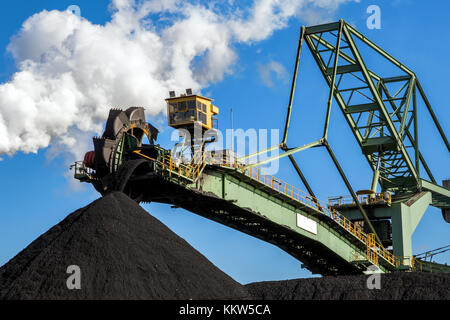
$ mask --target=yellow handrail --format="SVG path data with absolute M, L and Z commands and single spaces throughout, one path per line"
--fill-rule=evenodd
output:
M 361 194 L 357 196 L 359 203 L 364 204 L 369 204 L 376 203 L 380 201 L 384 201 L 386 203 L 390 205 L 392 202 L 392 195 L 388 192 L 384 192 L 382 193 L 377 193 L 369 195 L 367 194 Z M 349 195 L 345 196 L 329 197 L 328 201 L 330 206 L 355 205 L 353 198 Z
M 162 171 L 168 171 L 169 177 L 172 177 L 172 173 L 179 177 L 183 177 L 192 181 L 195 182 L 199 176 L 201 171 L 205 164 L 203 160 L 198 163 L 190 164 L 176 164 L 170 155 L 166 155 L 161 158 Z
M 334 209 L 324 202 L 317 199 L 287 183 L 273 176 L 262 175 L 259 168 L 251 167 L 246 170 L 243 173 L 249 177 L 294 200 L 322 214 L 326 215 L 362 242 L 366 244 L 366 248 L 371 248 L 366 253 L 370 262 L 379 265 L 378 257 L 381 257 L 390 264 L 394 266 L 396 265 L 396 257 L 373 239 L 366 234 L 356 225 Z M 227 167 L 233 167 L 236 169 L 240 169 L 236 158 L 231 159 L 227 156 L 219 163 L 212 163 Z
M 248 177 L 312 209 L 319 213 L 327 216 L 334 221 L 344 229 L 366 245 L 366 258 L 374 264 L 379 266 L 379 257 L 383 258 L 389 264 L 397 268 L 401 265 L 405 265 L 405 258 L 399 258 L 395 256 L 380 244 L 376 242 L 374 234 L 365 234 L 362 229 L 333 208 L 328 204 L 281 180 L 272 176 L 261 174 L 260 168 L 251 167 L 243 171 L 244 166 L 238 162 L 236 157 L 231 157 L 227 156 L 217 163 L 214 159 L 211 164 L 234 168 L 239 170 Z M 206 164 L 203 154 L 202 160 L 195 164 L 186 164 L 174 165 L 171 155 L 163 156 L 162 166 L 163 170 L 169 166 L 169 175 L 172 173 L 172 166 L 177 167 L 178 176 L 183 176 L 195 182 Z M 422 270 L 422 264 L 412 257 L 409 264 L 412 269 L 416 270 L 419 266 Z M 380 199 L 384 195 L 380 194 L 374 199 Z M 388 203 L 391 200 L 389 195 Z

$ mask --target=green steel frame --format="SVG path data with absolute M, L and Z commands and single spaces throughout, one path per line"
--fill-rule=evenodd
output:
M 335 221 L 322 213 L 320 208 L 315 208 L 301 203 L 284 194 L 273 189 L 257 180 L 253 179 L 239 170 L 218 165 L 207 165 L 199 179 L 192 183 L 174 174 L 170 175 L 159 165 L 154 164 L 155 175 L 150 175 L 144 178 L 138 175 L 130 177 L 130 183 L 135 189 L 140 184 L 145 185 L 148 196 L 144 201 L 153 201 L 170 204 L 175 207 L 183 208 L 204 217 L 250 235 L 279 247 L 303 263 L 303 266 L 312 272 L 324 275 L 351 274 L 363 274 L 372 263 L 366 256 L 367 247 L 366 243 L 355 237 Z M 380 258 L 377 264 L 381 272 L 392 272 L 397 270 L 396 266 L 384 259 Z M 299 216 L 307 219 L 317 227 L 316 231 L 307 230 L 298 223 Z M 450 271 L 444 268 L 445 273 Z
M 333 95 L 336 100 L 370 165 L 374 171 L 379 170 L 380 183 L 383 190 L 400 191 L 409 191 L 420 187 L 420 163 L 422 164 L 432 182 L 437 183 L 419 150 L 418 139 L 418 119 L 417 115 L 418 97 L 422 99 L 430 114 L 449 152 L 450 146 L 447 139 L 415 74 L 410 70 L 342 20 L 336 23 L 307 28 L 304 34 L 306 42 L 330 89 L 324 135 L 325 139 L 327 133 L 329 116 Z M 368 69 L 355 42 L 355 38 L 359 40 L 394 65 L 402 74 L 394 77 L 382 78 L 372 71 Z M 329 37 L 338 39 L 336 46 L 329 42 Z M 334 63 L 330 68 L 330 58 L 334 56 Z M 394 84 L 401 88 L 394 92 Z M 407 148 L 412 148 L 414 152 L 408 153 Z M 344 42 L 344 47 L 340 47 L 340 42 Z M 351 77 L 357 81 L 347 81 Z M 379 161 L 379 169 L 376 168 Z
M 450 190 L 438 185 L 419 150 L 418 120 L 417 111 L 420 101 L 426 106 L 448 150 L 450 150 L 448 141 L 415 74 L 342 20 L 336 23 L 310 27 L 302 27 L 298 47 L 282 141 L 277 145 L 244 157 L 249 158 L 279 148 L 283 151 L 280 155 L 242 167 L 231 167 L 205 164 L 199 169 L 195 178 L 182 176 L 179 166 L 173 170 L 172 165 L 166 166 L 164 160 L 170 152 L 159 148 L 157 159 L 134 160 L 152 169 L 147 174 L 131 171 L 126 189 L 144 191 L 144 201 L 170 203 L 278 246 L 302 262 L 311 271 L 323 274 L 340 274 L 363 273 L 371 263 L 378 264 L 381 272 L 399 271 L 399 266 L 391 262 L 387 256 L 380 256 L 375 263 L 371 256 L 388 250 L 372 243 L 372 234 L 363 241 L 351 232 L 351 225 L 326 215 L 323 205 L 319 203 L 293 155 L 297 152 L 316 147 L 325 147 L 356 204 L 341 214 L 349 221 L 363 217 L 370 231 L 381 244 L 369 217 L 352 188 L 327 139 L 333 99 L 337 102 L 374 173 L 372 189 L 376 189 L 378 182 L 383 191 L 389 190 L 398 194 L 408 193 L 407 197 L 394 203 L 389 207 L 371 208 L 370 218 L 392 219 L 393 252 L 398 257 L 412 257 L 411 236 L 429 204 L 443 208 L 450 208 Z M 302 47 L 306 43 L 330 88 L 328 96 L 323 136 L 319 139 L 303 146 L 292 148 L 288 147 L 287 140 Z M 285 189 L 284 193 L 245 174 L 248 168 L 287 156 L 311 196 L 309 204 L 300 202 Z M 356 44 L 356 40 L 384 58 L 403 73 L 394 77 L 382 78 L 367 67 Z M 433 271 L 450 272 L 450 266 L 420 262 L 420 271 Z M 123 145 L 127 142 L 123 140 L 119 145 L 116 160 L 120 163 Z M 424 168 L 430 181 L 420 178 L 420 164 Z M 315 226 L 315 231 L 300 223 L 299 219 Z M 401 263 L 406 270 L 415 263 Z
M 401 270 L 450 272 L 450 267 L 438 264 L 431 265 L 422 261 L 411 262 L 412 256 L 407 257 L 404 261 L 398 260 L 393 261 L 382 255 L 377 247 L 373 247 L 350 231 L 350 226 L 339 218 L 330 216 L 323 212 L 322 206 L 300 201 L 285 189 L 280 191 L 263 182 L 258 178 L 249 175 L 236 168 L 218 165 L 206 165 L 202 173 L 196 181 L 191 181 L 180 176 L 176 170 L 171 173 L 157 161 L 152 161 L 154 173 L 143 176 L 139 174 L 131 176 L 129 182 L 131 189 L 146 189 L 145 201 L 153 201 L 170 204 L 175 207 L 183 208 L 204 217 L 255 237 L 279 247 L 303 263 L 303 266 L 312 272 L 324 275 L 351 274 L 361 274 L 367 272 L 369 265 L 376 264 L 381 272 L 393 272 Z M 401 223 L 417 223 L 419 216 L 412 219 L 402 210 Z M 305 219 L 315 226 L 312 231 L 298 220 Z M 422 202 L 430 198 L 429 192 L 425 192 Z M 379 257 L 374 260 L 368 254 L 368 250 Z M 423 207 L 422 203 L 417 204 Z
M 438 185 L 419 149 L 418 117 L 417 112 L 421 102 L 427 109 L 446 147 L 450 152 L 450 145 L 415 73 L 364 36 L 341 19 L 339 22 L 301 28 L 283 136 L 281 144 L 246 157 L 251 157 L 271 150 L 278 147 L 285 152 L 277 156 L 247 166 L 252 167 L 287 156 L 310 194 L 315 195 L 292 154 L 313 147 L 325 147 L 365 221 L 372 232 L 376 233 L 330 146 L 327 140 L 333 97 L 336 101 L 373 172 L 372 188 L 375 192 L 379 182 L 382 191 L 391 191 L 397 194 L 413 194 L 422 190 L 432 191 L 433 204 L 441 208 L 450 208 L 450 192 Z M 322 138 L 304 146 L 292 148 L 287 147 L 287 140 L 302 48 L 305 42 L 330 89 L 328 96 L 325 121 Z M 361 54 L 362 49 L 382 57 L 399 73 L 395 76 L 384 78 L 368 68 Z M 420 178 L 420 168 L 421 164 L 431 182 Z

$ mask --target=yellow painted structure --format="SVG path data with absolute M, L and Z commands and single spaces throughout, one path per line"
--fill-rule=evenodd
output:
M 218 114 L 219 108 L 212 104 L 212 99 L 197 95 L 180 95 L 182 96 L 168 98 L 166 99 L 167 105 L 168 125 L 174 128 L 182 128 L 187 129 L 192 128 L 195 123 L 201 124 L 202 128 L 205 130 L 214 129 L 218 129 L 218 124 L 217 119 L 213 117 Z

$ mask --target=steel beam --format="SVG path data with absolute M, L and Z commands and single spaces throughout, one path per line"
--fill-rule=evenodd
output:
M 286 145 L 289 126 L 291 115 L 293 102 L 294 98 L 295 90 L 297 79 L 298 69 L 301 51 L 304 37 L 306 28 L 302 25 L 301 30 L 300 37 L 297 52 L 295 63 L 294 73 L 293 75 L 290 93 L 289 102 L 288 106 L 286 119 L 285 123 L 283 136 L 281 144 Z
M 411 143 L 415 146 L 415 152 L 416 158 L 418 153 L 418 158 L 422 164 L 427 174 L 432 181 L 432 182 L 436 184 L 436 181 L 433 176 L 431 171 L 428 166 L 420 150 L 418 142 L 417 119 L 417 115 L 414 116 L 415 121 L 414 128 L 415 128 L 414 135 L 414 139 L 413 136 L 407 128 L 406 130 L 406 134 Z M 413 104 L 415 100 L 415 104 L 416 102 L 415 111 L 413 112 L 417 113 L 417 99 L 416 92 L 414 89 L 413 94 Z M 383 91 L 384 91 L 387 97 L 390 97 L 390 94 L 388 90 L 384 84 L 382 84 Z M 396 116 L 398 120 L 400 120 L 400 116 L 396 113 L 395 116 Z M 420 167 L 417 163 L 417 158 L 415 159 L 416 163 L 416 168 Z M 391 100 L 390 102 L 393 106 L 394 109 L 395 105 Z M 418 174 L 420 173 L 419 169 L 417 169 Z M 416 83 L 417 85 L 417 80 Z
M 450 145 L 442 128 L 431 106 L 419 81 L 417 81 L 417 87 L 426 106 L 438 130 L 441 136 L 441 137 L 445 144 L 447 148 L 448 152 L 450 152 Z
M 344 23 L 343 20 L 340 20 L 339 25 L 339 32 L 338 30 L 336 45 L 334 51 L 334 62 L 330 81 L 331 83 L 328 99 L 327 106 L 326 117 L 324 126 L 323 137 L 325 139 L 327 139 L 328 130 L 329 126 L 329 122 L 333 97 L 335 93 L 335 88 L 336 75 L 338 71 L 338 61 L 343 27 Z M 340 70 L 339 73 L 343 73 Z M 344 67 L 339 67 L 342 68 Z M 349 71 L 344 71 L 347 72 Z
M 371 232 L 371 233 L 376 234 L 375 235 L 377 242 L 381 244 L 381 241 L 375 230 L 366 213 L 359 201 L 358 198 L 354 192 L 352 187 L 341 167 L 332 150 L 330 146 L 326 141 L 324 144 L 331 158 L 332 158 L 333 162 L 346 186 L 359 210 L 365 222 L 368 226 Z
M 288 150 L 283 153 L 273 157 L 260 161 L 250 164 L 240 170 L 244 170 L 267 163 L 274 161 L 293 154 L 298 152 L 304 150 L 321 145 L 323 145 L 322 144 L 324 140 L 320 139 L 318 140 L 310 143 L 299 147 Z
M 290 160 L 301 180 L 303 184 L 306 188 L 309 194 L 313 197 L 317 199 L 316 195 L 315 194 L 309 184 L 307 180 L 304 176 L 304 175 L 294 158 L 293 155 L 288 155 L 288 156 Z
M 331 221 L 318 219 L 315 215 L 302 210 L 300 207 L 296 207 L 293 203 L 288 203 L 277 197 L 257 188 L 253 187 L 248 183 L 241 179 L 227 174 L 224 180 L 223 175 L 212 171 L 205 171 L 201 185 L 202 192 L 209 194 L 214 194 L 220 197 L 225 193 L 225 198 L 222 200 L 232 201 L 232 206 L 239 208 L 251 208 L 249 215 L 254 216 L 255 221 L 267 221 L 266 223 L 273 223 L 280 227 L 278 233 L 285 233 L 293 243 L 300 243 L 302 250 L 311 250 L 310 257 L 305 253 L 304 262 L 309 262 L 310 267 L 313 260 L 316 267 L 320 267 L 319 262 L 315 260 L 314 256 L 319 255 L 325 265 L 331 256 L 337 256 L 350 265 L 352 265 L 356 251 L 360 256 L 364 255 L 365 249 L 364 243 L 360 245 L 351 241 L 341 235 L 338 230 L 330 226 L 327 222 L 334 223 Z M 312 232 L 304 229 L 304 226 L 298 224 L 297 215 L 307 218 L 311 223 L 316 225 L 318 231 Z M 274 241 L 271 242 L 282 248 L 295 257 L 292 245 L 285 247 L 281 246 L 283 241 Z M 261 231 L 259 237 L 268 242 L 267 236 Z M 388 271 L 385 267 L 381 266 L 383 272 Z
M 368 85 L 373 97 L 378 105 L 383 118 L 386 122 L 387 127 L 391 135 L 395 140 L 399 149 L 402 154 L 403 158 L 411 172 L 412 175 L 417 183 L 419 178 L 415 172 L 414 167 L 404 146 L 395 127 L 392 122 L 381 97 L 374 84 L 366 66 L 354 42 L 349 30 L 353 31 L 354 29 L 350 27 L 346 24 L 343 31 L 349 44 L 351 50 L 356 60 L 362 69 L 362 73 Z M 384 57 L 387 57 L 392 63 L 391 59 L 397 61 L 388 55 Z M 398 62 L 395 63 L 398 67 L 403 66 Z M 371 44 L 371 42 L 367 42 L 367 44 Z M 413 72 L 410 76 L 414 76 Z M 371 45 L 374 49 L 375 47 Z M 410 70 L 406 68 L 405 70 Z

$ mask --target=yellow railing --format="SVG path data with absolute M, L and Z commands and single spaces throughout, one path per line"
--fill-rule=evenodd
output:
M 371 195 L 365 194 L 361 195 L 357 195 L 358 202 L 364 205 L 376 203 L 380 202 L 384 202 L 390 205 L 392 200 L 391 195 L 388 191 L 383 193 L 378 193 Z M 328 198 L 328 202 L 330 206 L 354 205 L 356 205 L 352 197 L 349 194 L 348 196 L 330 197 Z
M 425 270 L 429 272 L 433 272 L 433 264 L 431 263 L 424 263 L 418 259 L 413 256 L 409 257 L 406 257 L 402 258 L 399 262 L 399 264 L 410 267 L 412 271 L 421 272 Z M 434 271 L 437 272 L 441 271 L 442 273 L 442 268 L 438 267 L 440 266 L 435 266 L 435 267 Z M 428 265 L 428 267 L 425 266 Z
M 378 256 L 377 252 L 372 249 L 376 246 L 375 234 L 371 233 L 372 234 L 368 234 L 366 240 L 366 259 L 371 262 L 375 265 L 378 265 Z
M 398 259 L 390 252 L 374 240 L 369 240 L 369 235 L 363 232 L 361 228 L 357 226 L 352 222 L 326 203 L 313 197 L 305 192 L 273 176 L 261 174 L 261 169 L 252 167 L 245 169 L 244 165 L 239 163 L 236 157 L 226 157 L 221 161 L 216 164 L 227 167 L 232 167 L 239 170 L 247 176 L 284 195 L 312 209 L 318 213 L 325 215 L 334 221 L 351 234 L 365 244 L 367 249 L 366 255 L 370 256 L 369 260 L 378 265 L 378 257 L 382 257 L 386 261 L 393 266 L 398 266 Z
M 200 175 L 206 163 L 232 168 L 236 169 L 250 178 L 259 182 L 285 196 L 294 200 L 318 213 L 326 216 L 331 219 L 356 238 L 366 245 L 365 255 L 367 260 L 376 265 L 379 265 L 379 258 L 382 258 L 393 267 L 397 268 L 402 265 L 408 266 L 415 271 L 422 271 L 422 263 L 413 257 L 396 257 L 389 251 L 380 244 L 376 242 L 374 234 L 366 234 L 360 227 L 356 225 L 329 205 L 329 204 L 315 198 L 303 191 L 273 176 L 261 174 L 260 168 L 245 168 L 244 164 L 239 162 L 236 157 L 224 157 L 218 161 L 213 159 L 205 161 L 204 155 L 198 163 L 190 164 L 179 164 L 174 161 L 170 155 L 163 157 L 161 162 L 163 170 L 167 170 L 170 176 L 174 174 L 185 177 L 195 182 Z
M 74 178 L 84 181 L 89 180 L 98 180 L 100 179 L 94 177 L 96 171 L 90 168 L 86 167 L 83 161 L 77 161 L 72 165 L 70 166 L 70 170 L 74 169 Z
M 174 174 L 180 177 L 183 177 L 194 182 L 197 180 L 205 164 L 204 160 L 202 159 L 196 163 L 190 164 L 186 164 L 176 161 L 169 155 L 164 155 L 161 160 L 162 169 L 167 171 L 170 178 Z
M 290 198 L 295 200 L 304 205 L 315 210 L 315 211 L 328 217 L 333 220 L 355 237 L 370 247 L 371 257 L 370 261 L 377 262 L 374 264 L 378 265 L 378 256 L 384 259 L 394 267 L 396 264 L 396 257 L 390 252 L 377 242 L 369 240 L 368 235 L 352 222 L 333 208 L 329 207 L 327 203 L 319 200 L 287 183 L 272 176 L 261 175 L 259 168 L 249 168 L 244 173 L 248 176 L 264 184 L 274 190 Z M 373 255 L 377 256 L 376 260 Z

